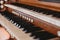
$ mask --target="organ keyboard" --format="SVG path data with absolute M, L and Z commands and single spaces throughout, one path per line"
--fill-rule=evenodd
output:
M 11 34 L 12 37 L 15 37 L 17 40 L 25 40 L 26 39 L 26 40 L 31 40 L 32 39 L 32 40 L 50 40 L 51 39 L 51 40 L 55 40 L 56 39 L 56 40 L 60 38 L 43 30 L 44 29 L 38 28 L 34 26 L 29 23 L 27 23 L 26 22 L 24 23 L 24 21 L 21 20 L 20 18 L 15 15 L 15 16 L 13 14 L 7 13 L 5 10 L 6 14 L 5 13 L 1 13 L 2 15 L 0 15 L 1 18 L 0 18 L 0 20 L 2 20 L 2 21 L 0 21 L 0 24 L 3 25 L 4 28 L 6 28 L 7 31 Z M 28 26 L 27 28 L 26 26 Z M 18 19 L 16 20 L 16 19 Z M 29 24 L 27 25 L 27 24 Z M 24 31 L 22 32 L 22 31 Z M 25 38 L 23 39 L 23 38 Z M 30 38 L 32 38 L 30 39 Z M 2 16 L 3 15 L 3 16 Z M 18 26 L 17 26 L 18 25 Z M 28 38 L 28 39 L 27 39 Z
M 39 13 L 25 9 L 11 5 L 6 4 L 5 6 L 9 8 L 9 9 L 13 9 L 12 10 L 11 12 L 17 15 L 20 16 L 25 19 L 29 21 L 35 25 L 39 27 L 46 29 L 45 30 L 49 31 L 54 34 L 57 35 L 58 35 L 58 33 L 60 30 L 59 26 L 60 28 L 60 20 L 51 16 L 44 15 L 42 11 L 42 13 Z M 52 28 L 53 31 L 51 31 Z M 17 13 L 18 13 L 19 14 L 17 14 Z M 25 17 L 27 18 L 24 18 Z M 43 26 L 44 27 L 42 27 L 42 26 Z M 49 28 L 50 28 L 50 29 L 49 30 Z
M 0 13 L 1 11 L 0 15 L 1 19 L 0 17 L 0 26 L 1 24 L 4 28 L 8 29 L 7 30 L 11 35 L 12 36 L 16 38 L 16 40 L 60 40 L 60 5 L 59 7 L 60 4 L 59 3 L 45 2 L 39 0 L 40 2 L 40 3 L 36 0 L 31 1 L 33 0 L 26 1 L 28 0 L 20 0 L 22 1 L 18 0 L 10 0 L 12 1 L 8 0 L 5 0 L 5 3 L 1 2 L 0 3 L 0 4 L 4 5 L 2 6 L 1 7 Z M 54 5 L 55 4 L 57 5 Z
M 5 17 L 0 14 L 0 18 L 1 16 L 0 20 L 3 20 L 1 21 L 0 22 L 0 24 L 4 27 L 5 27 L 8 32 L 12 34 L 11 35 L 17 39 L 18 40 L 33 40 L 33 38 L 28 36 L 30 34 L 24 34 L 26 33 L 22 32 L 23 31 L 12 24 L 12 23 L 8 21 Z

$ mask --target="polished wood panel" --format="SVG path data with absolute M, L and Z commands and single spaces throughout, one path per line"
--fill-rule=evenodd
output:
M 35 0 L 16 0 L 18 1 L 15 0 L 11 2 L 15 3 L 14 2 L 16 1 L 18 3 L 24 4 L 32 6 L 34 6 L 42 8 L 51 10 L 60 12 L 60 3 L 59 3 L 47 2 Z
M 19 4 L 20 3 L 25 4 L 38 7 L 48 9 L 56 11 L 59 11 L 60 13 L 60 3 L 58 3 L 46 2 L 35 0 L 20 0 Z

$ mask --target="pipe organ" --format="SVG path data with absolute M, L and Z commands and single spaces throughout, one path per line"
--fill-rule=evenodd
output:
M 0 21 L 0 25 L 1 25 L 8 31 L 11 36 L 11 38 L 15 38 L 12 40 L 60 40 L 60 1 L 58 0 L 45 0 L 47 1 L 43 0 L 0 0 L 0 18 L 1 16 Z

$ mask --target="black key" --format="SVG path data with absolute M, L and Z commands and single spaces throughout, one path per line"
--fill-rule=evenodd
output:
M 37 38 L 40 38 L 40 40 L 45 40 L 56 37 L 56 36 L 45 31 L 40 31 L 42 32 L 33 32 L 31 36 L 35 36 L 35 40 Z

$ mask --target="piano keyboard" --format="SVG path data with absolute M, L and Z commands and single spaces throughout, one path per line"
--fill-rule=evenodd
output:
M 14 37 L 18 40 L 35 40 L 31 37 L 27 35 L 31 35 L 29 34 L 27 34 L 22 31 L 22 30 L 18 28 L 9 21 L 3 16 L 0 14 L 0 18 L 1 16 L 0 20 L 0 24 L 4 27 L 5 27 L 8 32 Z
M 32 3 L 30 7 L 29 5 L 30 5 L 30 1 L 29 1 L 26 0 L 27 3 L 28 2 L 27 5 L 25 2 L 25 4 L 23 3 L 26 1 L 23 0 L 24 1 L 20 0 L 21 1 L 17 0 L 12 0 L 14 1 L 10 0 L 12 1 L 8 0 L 1 0 L 0 5 L 0 10 L 1 8 L 0 12 L 1 10 L 0 17 L 1 17 L 0 20 L 0 25 L 2 25 L 5 29 L 6 27 L 6 29 L 10 34 L 12 38 L 15 38 L 15 40 L 60 40 L 60 14 L 59 7 L 59 3 L 57 3 L 57 4 L 53 6 L 54 5 L 48 6 L 49 4 L 48 2 L 44 3 L 45 2 L 40 1 L 40 3 L 38 3 L 39 0 L 35 2 L 33 2 L 36 0 L 32 0 L 34 1 L 31 0 L 32 1 L 31 3 Z M 56 3 L 49 3 L 51 4 L 55 4 Z M 9 3 L 11 4 L 6 4 Z M 45 8 L 47 9 L 42 9 Z M 36 2 L 36 6 L 35 4 Z M 38 4 L 40 5 L 37 5 Z M 45 5 L 46 4 L 48 5 Z M 37 7 L 34 7 L 35 6 Z M 49 9 L 51 10 L 48 10 Z
M 38 13 L 44 12 L 43 13 L 43 14 L 50 15 L 52 15 L 54 17 L 60 18 L 60 13 L 59 15 L 60 12 L 57 12 L 46 9 L 36 7 L 23 4 L 15 3 L 10 3 L 16 6 L 21 7 L 25 9 L 26 9 L 37 12 Z M 17 6 L 17 4 L 18 4 L 18 5 Z
M 49 16 L 43 14 L 37 13 L 33 11 L 28 10 L 15 6 L 6 4 L 5 6 L 6 6 L 15 10 L 19 12 L 19 11 L 27 14 L 30 15 L 39 19 L 41 19 L 45 21 L 55 25 L 60 26 L 60 19 L 58 19 L 51 16 L 53 15 L 49 15 Z M 42 11 L 41 13 L 43 13 Z M 14 9 L 14 7 L 15 7 L 15 8 Z M 12 10 L 12 12 L 13 12 L 13 11 Z M 58 14 L 58 13 L 57 12 L 57 14 Z M 18 14 L 17 13 L 17 15 L 18 15 Z
M 49 31 L 55 35 L 60 36 L 59 32 L 60 34 L 60 19 L 55 17 L 52 17 L 52 15 L 47 15 L 43 14 L 43 12 L 38 13 L 34 11 L 33 11 L 20 7 L 8 4 L 5 4 L 6 8 L 7 6 L 9 10 L 10 7 L 12 9 L 12 13 L 13 13 L 18 16 L 21 16 L 24 20 L 26 17 L 26 21 L 27 20 L 35 25 L 39 26 L 40 27 L 47 31 Z M 53 31 L 50 30 L 53 29 Z M 31 21 L 32 19 L 32 23 Z M 17 15 L 17 13 L 18 13 L 18 14 Z M 57 14 L 58 14 L 58 13 L 57 12 Z M 42 27 L 42 26 L 43 26 L 44 27 Z
M 21 20 L 23 19 L 13 14 L 6 11 L 0 14 L 3 14 L 1 15 L 0 15 L 1 19 L 0 20 L 3 20 L 1 21 L 0 22 L 0 24 L 4 26 L 9 32 L 9 34 L 10 32 L 12 36 L 13 34 L 14 38 L 15 36 L 17 40 L 53 40 L 57 39 L 56 40 L 58 39 L 58 37 L 50 33 L 49 33 L 41 28 L 37 27 L 36 27 L 28 22 L 25 21 L 27 20 Z M 3 16 L 2 17 L 2 15 L 3 15 Z M 8 24 L 7 25 L 7 23 L 8 23 Z M 23 31 L 23 32 L 22 33 L 22 31 Z M 23 37 L 23 35 L 24 35 L 24 36 Z M 23 39 L 23 38 L 24 38 L 25 39 Z

